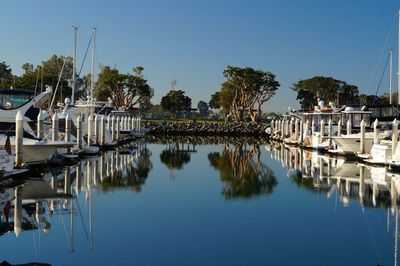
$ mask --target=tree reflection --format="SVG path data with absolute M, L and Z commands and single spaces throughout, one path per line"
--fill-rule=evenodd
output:
M 226 199 L 243 198 L 247 198 L 272 193 L 273 189 L 277 184 L 277 181 L 272 170 L 260 161 L 261 152 L 260 152 L 259 145 L 253 145 L 241 144 L 239 145 L 225 145 L 223 151 L 220 153 L 210 153 L 208 156 L 211 166 L 218 170 L 220 175 L 220 179 L 227 185 L 223 188 L 222 193 Z
M 190 145 L 188 144 L 185 148 L 185 144 L 174 143 L 167 144 L 167 147 L 161 152 L 160 157 L 161 162 L 166 165 L 168 169 L 172 170 L 175 169 L 179 170 L 183 168 L 184 165 L 190 162 L 191 157 L 190 153 L 192 152 L 196 152 L 195 147 L 195 145 Z

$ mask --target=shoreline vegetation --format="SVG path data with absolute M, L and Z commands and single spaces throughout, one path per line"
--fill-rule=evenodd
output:
M 159 120 L 155 121 L 148 120 L 146 121 L 142 121 L 144 127 L 148 129 L 148 131 L 146 135 L 159 137 L 162 136 L 197 136 L 210 137 L 214 136 L 223 137 L 263 137 L 267 138 L 268 136 L 265 132 L 265 130 L 269 125 L 265 123 L 239 122 L 241 123 L 233 122 L 223 123 L 225 122 L 206 121 L 163 121 Z

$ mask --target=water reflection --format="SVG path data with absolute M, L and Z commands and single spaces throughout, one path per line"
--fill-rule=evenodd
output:
M 222 193 L 226 199 L 243 198 L 249 198 L 255 196 L 271 193 L 277 184 L 277 181 L 272 170 L 265 165 L 260 159 L 261 154 L 260 150 L 260 146 L 255 144 L 251 145 L 247 144 L 226 144 L 221 152 L 208 153 L 208 158 L 212 167 L 219 171 L 220 179 L 224 182 L 225 186 L 222 191 Z
M 23 181 L 3 180 L 0 184 L 0 236 L 13 231 L 18 238 L 23 231 L 40 230 L 46 235 L 50 233 L 53 222 L 60 220 L 64 228 L 70 253 L 75 251 L 74 230 L 77 223 L 83 230 L 87 240 L 89 250 L 94 250 L 93 231 L 93 191 L 97 189 L 108 191 L 122 188 L 140 191 L 153 166 L 150 160 L 151 153 L 147 148 L 146 144 L 139 143 L 134 146 L 120 148 L 114 151 L 104 153 L 100 156 L 82 160 L 77 165 L 60 169 L 54 168 L 35 174 L 36 176 Z M 40 235 L 34 234 L 35 244 L 39 243 Z M 84 201 L 79 203 L 79 196 L 82 192 Z
M 168 169 L 172 170 L 176 169 L 177 170 L 181 170 L 186 163 L 187 165 L 190 161 L 192 152 L 196 152 L 196 145 L 194 144 L 176 143 L 168 143 L 165 148 L 160 154 L 160 159 L 162 163 L 166 165 Z
M 102 191 L 107 191 L 117 189 L 132 189 L 137 192 L 140 192 L 153 166 L 152 162 L 150 160 L 151 153 L 145 144 L 140 144 L 136 154 L 132 157 L 132 153 L 126 153 L 121 150 L 110 154 L 110 159 L 106 165 L 106 169 L 108 169 L 106 178 L 102 179 L 101 185 Z
M 300 187 L 319 194 L 325 194 L 327 198 L 333 198 L 341 201 L 344 207 L 354 204 L 359 204 L 364 212 L 365 208 L 381 208 L 387 210 L 386 221 L 386 232 L 390 232 L 391 219 L 394 220 L 393 236 L 394 242 L 394 265 L 398 264 L 398 210 L 400 182 L 400 174 L 391 172 L 385 167 L 376 167 L 371 165 L 367 165 L 352 161 L 347 161 L 342 158 L 330 157 L 317 152 L 293 147 L 287 147 L 279 143 L 274 143 L 267 145 L 266 149 L 270 151 L 271 158 L 280 161 L 283 167 L 287 167 L 287 175 L 293 183 Z M 373 229 L 369 228 L 371 235 Z

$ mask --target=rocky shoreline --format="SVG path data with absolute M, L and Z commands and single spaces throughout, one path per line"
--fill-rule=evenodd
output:
M 148 129 L 147 135 L 154 136 L 216 136 L 239 137 L 269 137 L 265 132 L 267 126 L 266 124 L 248 123 L 221 123 L 215 122 L 211 123 L 197 122 L 193 121 L 189 122 L 176 122 L 154 121 L 143 121 L 142 126 Z

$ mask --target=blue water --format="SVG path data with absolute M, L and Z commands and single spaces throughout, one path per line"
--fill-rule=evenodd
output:
M 391 203 L 388 192 L 382 192 L 375 207 L 370 201 L 361 203 L 359 198 L 353 195 L 348 202 L 341 197 L 339 190 L 334 191 L 329 198 L 327 190 L 296 184 L 291 174 L 290 167 L 282 165 L 282 160 L 262 145 L 180 145 L 179 152 L 175 144 L 140 144 L 141 154 L 116 155 L 115 151 L 113 157 L 126 162 L 112 175 L 108 175 L 106 163 L 111 153 L 104 157 L 104 167 L 103 178 L 100 173 L 98 159 L 91 161 L 91 166 L 97 165 L 97 174 L 87 179 L 86 162 L 82 161 L 82 187 L 76 190 L 76 179 L 72 181 L 72 192 L 74 199 L 53 199 L 54 211 L 50 216 L 51 199 L 36 200 L 43 208 L 43 215 L 51 226 L 46 235 L 43 229 L 23 230 L 17 238 L 13 230 L 0 235 L 0 259 L 15 264 L 35 261 L 55 265 L 378 265 L 393 265 L 395 254 L 395 223 L 396 203 Z M 64 189 L 63 170 L 59 170 L 58 192 Z M 71 201 L 73 205 L 73 230 L 71 230 Z M 26 199 L 23 203 L 24 208 L 28 207 Z M 12 209 L 9 222 L 13 221 Z M 45 175 L 44 179 L 49 183 L 49 177 Z M 2 215 L 2 224 L 6 223 Z

